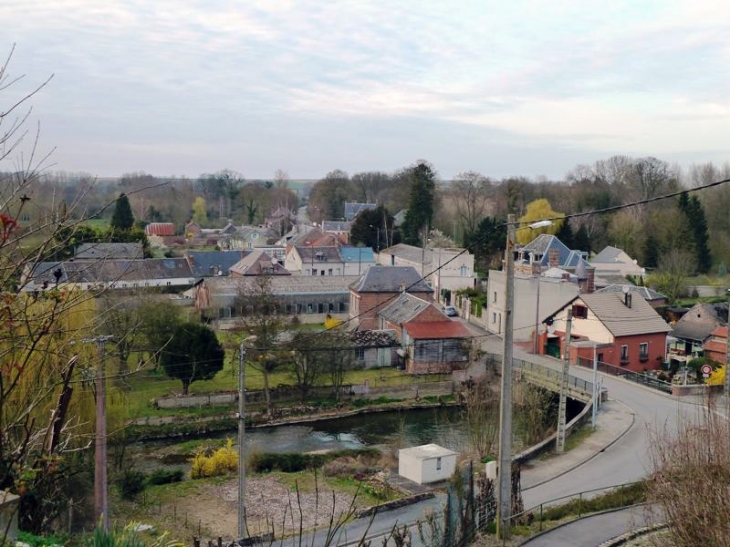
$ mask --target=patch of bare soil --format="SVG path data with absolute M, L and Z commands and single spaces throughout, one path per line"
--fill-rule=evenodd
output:
M 314 492 L 296 492 L 281 483 L 273 476 L 251 478 L 247 480 L 247 522 L 250 535 L 256 535 L 274 530 L 276 537 L 300 531 L 300 521 L 304 530 L 328 526 L 333 512 L 333 502 L 335 523 L 342 516 L 348 513 L 352 497 L 340 493 L 333 499 L 332 490 L 320 490 L 319 495 Z M 185 512 L 194 528 L 199 527 L 203 536 L 233 538 L 237 537 L 237 510 L 238 488 L 237 478 L 233 478 L 218 485 L 200 485 L 195 496 L 176 499 L 178 514 Z

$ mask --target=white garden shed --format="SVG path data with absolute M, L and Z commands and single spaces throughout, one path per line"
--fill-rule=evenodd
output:
M 435 444 L 428 444 L 420 446 L 399 450 L 399 475 L 420 484 L 432 483 L 448 479 L 453 473 L 456 467 L 456 460 L 458 453 Z

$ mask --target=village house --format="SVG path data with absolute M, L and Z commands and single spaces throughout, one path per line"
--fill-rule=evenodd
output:
M 390 267 L 372 266 L 350 286 L 350 294 L 349 319 L 362 330 L 370 330 L 378 328 L 378 312 L 389 304 L 403 292 L 407 292 L 427 301 L 432 301 L 433 289 L 427 282 L 423 280 L 416 270 L 409 266 L 396 266 Z
M 728 303 L 698 303 L 688 310 L 674 325 L 669 340 L 667 358 L 670 363 L 682 365 L 693 358 L 702 357 L 704 352 L 703 343 L 717 327 L 726 326 L 728 322 Z
M 474 273 L 474 256 L 464 249 L 456 248 L 424 248 L 403 244 L 398 244 L 379 251 L 378 262 L 384 266 L 411 266 L 434 287 L 434 298 L 440 302 L 444 300 L 443 295 L 446 293 L 474 287 L 476 280 Z
M 245 257 L 230 267 L 230 277 L 255 276 L 268 275 L 273 276 L 277 276 L 281 275 L 290 276 L 292 273 L 285 269 L 278 260 L 270 256 L 262 250 L 253 250 Z
M 326 234 L 332 234 L 345 243 L 349 243 L 351 223 L 347 221 L 337 221 L 323 220 L 321 224 L 321 231 Z
M 374 210 L 378 207 L 376 203 L 367 203 L 345 202 L 344 209 L 344 219 L 346 222 L 350 222 L 354 220 L 362 211 L 367 210 Z
M 720 363 L 725 364 L 727 363 L 727 346 L 728 326 L 721 326 L 714 329 L 703 343 L 704 356 L 710 360 Z
M 375 256 L 373 250 L 368 247 L 340 247 L 339 250 L 344 266 L 344 275 L 361 275 L 366 269 L 375 264 Z
M 621 284 L 626 280 L 627 276 L 631 276 L 635 278 L 643 278 L 645 274 L 645 269 L 639 266 L 636 260 L 631 258 L 626 252 L 619 248 L 607 246 L 593 258 L 590 262 L 595 271 L 595 283 L 598 288 L 606 287 L 612 284 Z
M 61 288 L 87 290 L 164 288 L 187 287 L 193 285 L 195 281 L 191 268 L 185 258 L 163 259 L 75 261 L 71 260 L 63 262 L 43 262 L 26 268 L 22 282 L 25 291 L 35 291 L 53 288 Z
M 337 246 L 319 246 L 295 245 L 288 253 L 284 262 L 284 266 L 288 271 L 306 276 L 340 276 L 345 275 L 345 264 Z
M 536 331 L 540 331 L 547 316 L 571 301 L 579 294 L 579 285 L 564 276 L 552 277 L 516 273 L 514 281 L 513 335 L 515 342 L 534 341 Z M 505 273 L 501 271 L 491 270 L 488 277 L 487 288 L 486 328 L 489 332 L 500 335 L 504 332 L 505 310 Z
M 189 250 L 184 254 L 194 276 L 197 280 L 204 277 L 221 276 L 228 276 L 230 273 L 230 268 L 241 260 L 247 254 L 241 250 L 233 251 L 229 250 L 215 251 L 199 251 Z
M 627 282 L 623 284 L 615 284 L 609 285 L 596 291 L 598 293 L 605 293 L 609 292 L 622 293 L 627 289 L 633 294 L 644 299 L 654 308 L 660 308 L 665 306 L 668 304 L 668 300 L 667 296 L 648 287 L 634 285 Z
M 575 250 L 571 250 L 561 241 L 556 236 L 548 234 L 541 234 L 525 246 L 519 247 L 515 250 L 515 272 L 527 275 L 536 275 L 541 274 L 552 268 L 558 268 L 576 276 L 582 294 L 595 291 L 595 268 L 587 262 L 583 252 Z
M 540 352 L 559 357 L 564 355 L 568 313 L 572 313 L 571 340 L 588 340 L 602 345 L 598 350 L 598 361 L 635 372 L 659 369 L 664 362 L 667 334 L 672 329 L 644 299 L 628 293 L 583 294 L 550 316 L 545 322 L 547 328 L 540 341 Z M 570 362 L 575 363 L 580 359 L 592 359 L 592 348 L 585 347 L 571 347 Z

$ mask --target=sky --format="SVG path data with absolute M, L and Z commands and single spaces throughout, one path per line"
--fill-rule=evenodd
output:
M 721 165 L 730 159 L 730 4 L 716 0 L 541 0 L 479 1 L 234 0 L 3 0 L 0 4 L 0 58 L 15 49 L 6 71 L 7 81 L 25 76 L 0 92 L 0 112 L 53 74 L 50 83 L 32 98 L 29 141 L 40 123 L 40 151 L 52 150 L 50 169 L 113 177 L 132 172 L 193 177 L 230 168 L 248 178 L 270 178 L 280 168 L 296 179 L 316 179 L 337 168 L 352 173 L 369 170 L 393 171 L 425 158 L 445 180 L 470 169 L 495 178 L 514 176 L 561 178 L 573 168 L 615 155 L 652 156 L 685 166 L 710 161 Z

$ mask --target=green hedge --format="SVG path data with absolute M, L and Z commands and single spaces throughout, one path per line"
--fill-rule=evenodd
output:
M 287 454 L 265 453 L 255 453 L 250 456 L 248 463 L 248 467 L 251 472 L 265 473 L 273 471 L 279 471 L 290 473 L 321 467 L 326 463 L 335 459 L 348 456 L 351 457 L 364 456 L 377 457 L 381 454 L 376 448 L 364 448 L 362 449 L 347 449 L 334 451 L 323 453 L 309 454 L 293 453 Z

